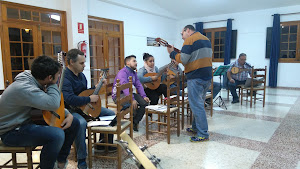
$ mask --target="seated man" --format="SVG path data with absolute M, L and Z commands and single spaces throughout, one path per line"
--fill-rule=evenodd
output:
M 239 59 L 230 64 L 230 67 L 227 72 L 227 76 L 229 81 L 229 88 L 231 93 L 233 97 L 233 101 L 231 102 L 232 104 L 237 103 L 239 102 L 239 98 L 236 92 L 236 89 L 238 85 L 245 84 L 248 74 L 251 74 L 251 66 L 250 64 L 246 62 L 246 55 L 245 53 L 241 53 L 239 56 Z M 231 71 L 232 67 L 236 67 L 240 69 L 244 69 L 244 71 L 240 71 L 240 72 L 236 74 L 232 74 Z
M 133 93 L 133 103 L 132 101 L 134 111 L 133 124 L 133 129 L 134 131 L 138 131 L 138 125 L 145 113 L 145 108 L 148 104 L 150 102 L 149 98 L 145 95 L 144 89 L 137 76 L 137 74 L 135 71 L 137 67 L 137 65 L 136 56 L 132 55 L 126 57 L 124 61 L 125 63 L 125 67 L 119 71 L 115 78 L 112 90 L 112 98 L 115 102 L 116 100 L 116 80 L 118 79 L 120 80 L 120 84 L 124 84 L 129 82 L 129 76 L 132 76 L 132 82 L 139 94 Z M 129 89 L 127 89 L 122 91 L 125 96 L 129 95 Z
M 217 96 L 221 89 L 221 84 L 217 82 L 213 82 L 213 99 Z M 211 99 L 209 98 L 204 101 L 208 104 L 211 104 Z M 210 88 L 208 91 L 209 92 L 211 92 Z
M 87 153 L 86 148 L 86 144 L 85 140 L 86 138 L 86 134 L 87 122 L 80 114 L 81 109 L 76 108 L 92 102 L 97 102 L 100 96 L 96 95 L 91 95 L 86 97 L 82 96 L 78 96 L 81 92 L 87 89 L 87 80 L 85 76 L 82 72 L 84 69 L 86 60 L 83 52 L 77 49 L 72 49 L 67 52 L 67 58 L 68 66 L 66 69 L 65 77 L 63 87 L 62 89 L 65 102 L 65 105 L 73 115 L 73 116 L 79 118 L 80 126 L 78 134 L 75 140 L 75 145 L 77 150 L 77 154 L 78 168 L 83 169 L 87 168 L 86 159 Z M 115 115 L 114 111 L 108 109 L 101 106 L 101 111 L 100 116 L 108 116 Z M 103 146 L 97 146 L 95 150 L 101 151 L 105 150 Z M 113 152 L 116 151 L 116 147 L 112 147 L 108 147 L 109 152 Z M 113 144 L 113 135 L 109 135 L 109 142 Z M 103 136 L 101 133 L 100 140 L 102 140 Z
M 0 100 L 0 124 L 0 136 L 3 143 L 8 146 L 24 147 L 25 146 L 43 146 L 40 156 L 40 167 L 43 169 L 53 169 L 56 161 L 58 162 L 58 166 L 54 167 L 63 168 L 65 167 L 71 146 L 77 134 L 79 126 L 79 121 L 66 110 L 65 113 L 66 119 L 61 123 L 62 128 L 34 124 L 32 120 L 30 111 L 34 108 L 42 110 L 55 111 L 60 107 L 61 96 L 56 83 L 57 82 L 61 67 L 59 63 L 47 56 L 40 56 L 32 62 L 31 71 L 26 71 L 21 73 L 16 76 L 15 80 L 3 93 Z

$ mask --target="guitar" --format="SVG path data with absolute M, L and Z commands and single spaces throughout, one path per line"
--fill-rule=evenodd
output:
M 81 106 L 80 108 L 84 114 L 95 118 L 99 116 L 101 111 L 101 99 L 98 99 L 98 101 L 94 103 L 89 103 L 86 105 Z M 100 90 L 103 84 L 103 80 L 106 79 L 107 75 L 107 71 L 110 69 L 102 69 L 103 73 L 99 83 L 95 89 L 88 89 L 83 91 L 78 95 L 80 96 L 87 97 L 91 95 L 99 95 Z
M 248 69 L 236 67 L 232 67 L 231 72 L 233 74 L 237 74 L 244 71 L 249 71 L 252 69 Z
M 62 89 L 66 67 L 65 64 L 65 59 L 66 53 L 62 51 L 59 53 L 58 54 L 58 61 L 61 63 L 62 67 L 62 71 L 59 78 L 59 85 L 58 83 L 59 90 L 61 94 L 60 107 L 55 111 L 51 111 L 43 110 L 42 112 L 44 121 L 50 126 L 62 128 L 62 126 L 61 125 L 65 118 L 65 109 L 64 100 L 62 92 Z
M 144 75 L 144 77 L 155 76 L 156 76 L 159 78 L 155 81 L 144 83 L 144 85 L 148 88 L 152 90 L 154 90 L 158 88 L 161 82 L 161 75 L 165 72 L 167 68 L 172 67 L 175 63 L 172 62 L 164 66 L 163 67 L 158 73 L 148 73 Z
M 168 44 L 168 42 L 163 39 L 159 38 L 154 39 L 161 45 L 167 47 L 171 48 L 172 46 Z M 178 52 L 176 53 L 180 53 L 182 52 L 178 49 L 174 47 L 174 51 Z

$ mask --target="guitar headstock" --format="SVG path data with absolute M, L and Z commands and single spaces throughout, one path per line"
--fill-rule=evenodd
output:
M 166 40 L 159 38 L 154 39 L 161 45 L 165 47 L 169 47 L 170 46 Z
M 62 51 L 58 53 L 57 56 L 58 62 L 62 65 L 63 69 L 66 65 L 65 64 L 66 52 Z

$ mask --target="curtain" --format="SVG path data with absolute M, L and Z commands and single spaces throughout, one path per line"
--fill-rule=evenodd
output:
M 197 22 L 196 24 L 195 22 L 196 29 L 195 27 L 196 31 L 197 31 L 201 33 L 202 35 L 203 33 L 203 22 Z
M 269 86 L 272 87 L 277 87 L 277 76 L 278 66 L 278 62 L 280 51 L 280 14 L 274 14 L 273 26 L 272 31 L 271 49 L 270 56 L 270 61 L 269 80 Z
M 225 41 L 224 61 L 224 65 L 230 64 L 231 47 L 232 27 L 232 19 L 228 19 L 227 22 L 227 27 Z

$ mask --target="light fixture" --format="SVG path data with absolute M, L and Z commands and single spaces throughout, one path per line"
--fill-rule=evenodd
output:
M 29 33 L 30 29 L 24 29 L 26 33 Z

